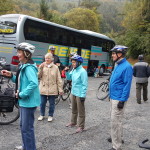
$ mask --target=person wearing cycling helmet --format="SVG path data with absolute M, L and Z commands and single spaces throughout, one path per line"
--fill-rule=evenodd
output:
M 141 91 L 143 87 L 143 100 L 146 101 L 148 100 L 147 93 L 148 95 L 148 88 L 147 90 L 148 83 L 149 71 L 149 67 L 148 63 L 144 62 L 144 57 L 143 55 L 139 55 L 138 58 L 139 62 L 135 63 L 133 67 L 133 75 L 136 79 L 136 93 L 137 103 L 140 104 L 141 104 Z
M 77 53 L 76 52 L 72 52 L 69 54 L 70 58 L 75 55 L 77 55 Z
M 73 68 L 72 71 L 66 73 L 67 77 L 67 80 L 72 80 L 72 87 L 71 91 L 72 97 L 72 111 L 71 122 L 65 126 L 68 127 L 73 127 L 77 125 L 78 125 L 78 127 L 76 131 L 76 133 L 82 132 L 84 130 L 85 126 L 85 108 L 84 104 L 87 90 L 88 83 L 88 79 L 86 70 L 82 67 L 83 59 L 82 57 L 78 55 L 75 55 L 71 57 L 71 60 Z M 66 71 L 69 68 L 65 68 Z M 78 124 L 77 122 L 78 119 Z
M 76 52 L 72 52 L 69 54 L 69 58 L 70 58 L 68 63 L 69 65 L 70 64 L 69 66 L 68 67 L 68 68 L 70 72 L 73 68 L 72 63 L 71 65 L 70 62 L 71 61 L 71 57 L 75 56 L 76 55 L 78 54 Z
M 49 52 L 53 55 L 54 61 L 53 59 L 54 64 L 58 66 L 60 71 L 60 72 L 65 68 L 61 62 L 58 56 L 56 55 L 55 54 L 55 50 L 57 49 L 53 46 L 49 46 Z M 45 61 L 45 56 L 44 54 L 43 61 L 44 63 Z
M 109 150 L 121 150 L 122 142 L 122 124 L 123 114 L 125 109 L 126 103 L 129 97 L 132 79 L 133 71 L 132 72 L 132 67 L 126 59 L 125 56 L 127 51 L 127 47 L 125 46 L 117 45 L 109 51 L 113 52 L 112 53 L 112 58 L 115 63 L 115 65 L 114 69 L 110 78 L 109 89 L 110 98 L 111 102 L 111 138 L 108 138 L 108 142 L 112 142 L 112 148 Z
M 20 125 L 22 137 L 22 146 L 18 146 L 14 149 L 26 150 L 36 150 L 35 140 L 34 127 L 34 114 L 37 107 L 40 106 L 40 94 L 38 84 L 38 78 L 37 76 L 38 70 L 31 57 L 35 50 L 35 46 L 32 45 L 28 43 L 23 42 L 18 45 L 18 47 L 16 47 L 17 51 L 17 55 L 19 59 L 20 63 L 19 69 L 16 75 L 14 75 L 10 72 L 6 70 L 3 70 L 1 71 L 3 75 L 11 78 L 14 83 L 15 81 L 16 85 L 16 97 L 18 100 L 19 107 L 20 111 Z

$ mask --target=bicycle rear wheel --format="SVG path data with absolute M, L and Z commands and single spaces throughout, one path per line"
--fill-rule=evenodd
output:
M 102 82 L 98 88 L 96 92 L 96 95 L 99 100 L 104 100 L 108 97 L 109 93 L 109 87 L 108 82 Z
M 19 118 L 20 114 L 19 113 L 19 109 L 18 105 L 15 104 L 13 112 L 0 112 L 0 125 L 7 125 L 14 122 Z

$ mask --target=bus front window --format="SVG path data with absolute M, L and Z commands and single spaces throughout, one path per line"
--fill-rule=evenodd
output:
M 16 23 L 11 21 L 6 21 L 10 19 L 7 18 L 7 20 L 3 18 L 0 17 L 0 34 L 12 34 L 16 33 L 16 29 L 17 25 Z

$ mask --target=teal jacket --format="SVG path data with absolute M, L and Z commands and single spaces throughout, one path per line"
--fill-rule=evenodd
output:
M 19 67 L 23 67 L 22 68 L 20 72 L 20 76 L 19 78 L 20 80 L 18 85 L 19 95 L 20 98 L 18 99 L 19 103 L 19 106 L 24 107 L 29 107 L 27 108 L 36 107 L 40 105 L 40 95 L 38 83 L 38 78 L 37 74 L 38 70 L 35 64 L 31 64 L 27 63 L 28 64 L 24 64 Z M 14 82 L 16 81 L 16 77 L 17 76 L 13 75 L 12 80 Z
M 72 86 L 71 93 L 75 96 L 82 97 L 86 97 L 86 95 L 88 84 L 88 78 L 86 70 L 81 66 L 83 65 L 80 65 L 80 66 L 75 69 L 74 68 L 71 72 L 67 72 L 66 74 L 67 76 L 67 80 L 72 80 Z

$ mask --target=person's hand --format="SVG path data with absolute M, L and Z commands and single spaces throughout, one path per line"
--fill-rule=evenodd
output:
M 45 64 L 45 62 L 41 63 L 43 64 L 40 64 L 39 68 L 43 68 Z
M 60 66 L 60 63 L 56 63 L 55 65 Z
M 16 98 L 19 98 L 19 91 L 17 89 L 17 92 L 15 94 Z
M 124 105 L 124 101 L 119 101 L 119 102 L 117 106 L 118 109 L 123 109 Z
M 10 77 L 12 76 L 12 73 L 11 72 L 6 70 L 2 70 L 1 73 L 3 76 Z
M 83 102 L 85 101 L 85 98 L 84 97 L 80 97 L 80 101 Z
M 69 67 L 65 67 L 64 70 L 67 71 L 69 70 Z
M 63 95 L 63 92 L 59 92 L 59 95 Z

